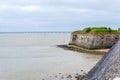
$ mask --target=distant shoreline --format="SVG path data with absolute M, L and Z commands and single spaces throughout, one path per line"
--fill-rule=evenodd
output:
M 67 32 L 61 32 L 57 31 L 59 32 L 55 31 L 57 32 L 53 31 L 48 32 L 50 31 L 43 31 L 41 32 L 0 32 L 0 34 L 11 34 L 18 33 L 16 34 L 23 33 L 72 33 L 70 32 L 65 31 Z

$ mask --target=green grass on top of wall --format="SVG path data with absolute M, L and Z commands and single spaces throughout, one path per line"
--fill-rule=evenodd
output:
M 86 27 L 88 28 L 84 28 L 83 30 L 78 30 L 73 32 L 73 33 L 82 34 L 80 33 L 84 34 L 88 33 L 99 34 L 120 34 L 120 31 L 111 29 L 110 27 Z

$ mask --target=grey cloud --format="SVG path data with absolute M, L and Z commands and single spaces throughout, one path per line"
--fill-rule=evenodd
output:
M 81 28 L 85 26 L 103 26 L 101 25 L 110 26 L 119 26 L 120 21 L 119 17 L 120 17 L 119 11 L 120 13 L 119 6 L 120 1 L 118 0 L 78 0 L 18 0 L 20 1 L 14 0 L 2 0 L 4 1 L 0 1 L 0 26 L 1 26 L 0 29 L 5 31 L 7 28 L 7 30 L 11 30 L 12 27 L 13 28 L 16 30 L 40 30 L 38 29 L 43 30 L 47 29 L 52 30 L 58 30 L 56 29 L 63 30 L 68 29 L 68 31 L 75 30 Z M 1 6 L 2 4 L 4 7 Z M 10 27 L 11 25 L 11 28 Z

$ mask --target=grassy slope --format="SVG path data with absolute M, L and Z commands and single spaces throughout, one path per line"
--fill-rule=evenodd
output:
M 111 29 L 110 27 L 106 28 L 108 27 L 86 27 L 88 28 L 84 28 L 83 30 L 74 31 L 73 33 L 77 33 L 77 34 L 81 33 L 84 34 L 89 33 L 102 34 L 120 34 L 120 31 Z

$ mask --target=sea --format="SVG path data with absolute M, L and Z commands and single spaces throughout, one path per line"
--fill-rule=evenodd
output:
M 85 74 L 101 59 L 102 55 L 98 55 L 86 53 L 72 51 L 68 50 L 63 50 L 65 49 L 55 46 L 58 45 L 66 45 L 69 43 L 70 39 L 71 33 L 67 32 L 27 32 L 22 32 L 20 33 L 0 33 L 0 80 L 76 80 L 75 76 L 83 74 Z

